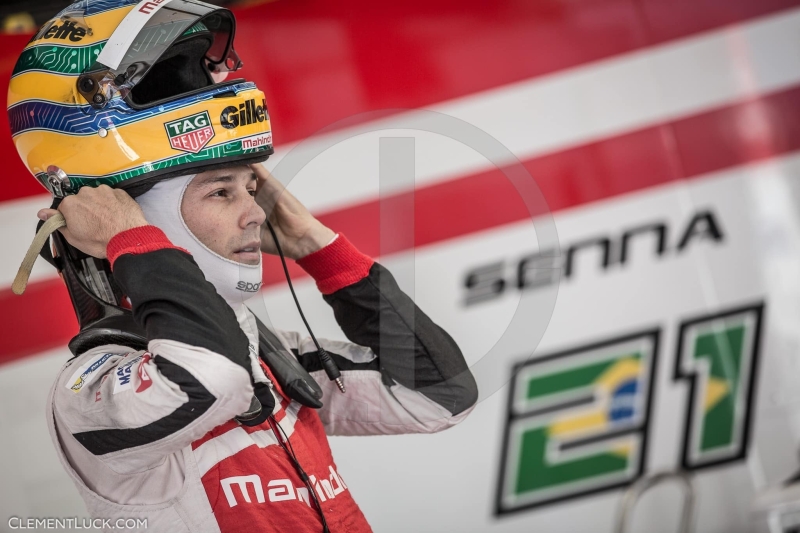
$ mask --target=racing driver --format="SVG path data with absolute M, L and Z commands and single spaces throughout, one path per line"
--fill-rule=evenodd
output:
M 22 53 L 9 90 L 9 116 L 16 146 L 27 167 L 55 198 L 53 208 L 40 210 L 39 219 L 63 216 L 67 224 L 52 236 L 56 258 L 81 323 L 81 333 L 69 345 L 76 355 L 63 366 L 50 393 L 48 424 L 58 455 L 94 518 L 146 518 L 148 532 L 365 532 L 371 530 L 333 460 L 326 435 L 376 435 L 437 432 L 463 421 L 477 400 L 476 384 L 456 343 L 402 292 L 389 272 L 310 214 L 260 163 L 273 151 L 270 124 L 262 92 L 242 79 L 223 81 L 224 74 L 242 66 L 232 47 L 235 24 L 229 11 L 194 0 L 81 0 L 63 11 L 41 29 Z M 261 285 L 262 252 L 289 256 L 313 278 L 349 342 L 327 340 L 266 328 L 244 304 Z M 62 50 L 80 67 L 65 73 L 56 57 Z

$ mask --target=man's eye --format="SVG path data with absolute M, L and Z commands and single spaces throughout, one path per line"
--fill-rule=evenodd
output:
M 220 189 L 213 192 L 212 192 L 210 196 L 226 197 L 227 195 L 227 191 L 224 189 Z
M 248 190 L 248 194 L 253 197 L 257 196 L 256 195 L 256 190 Z

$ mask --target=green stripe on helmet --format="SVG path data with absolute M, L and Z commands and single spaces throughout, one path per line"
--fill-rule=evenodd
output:
M 55 45 L 44 45 L 31 47 L 23 51 L 13 70 L 12 76 L 31 71 L 43 71 L 62 74 L 71 74 L 78 75 L 93 63 L 105 45 L 105 41 L 80 47 L 74 47 Z

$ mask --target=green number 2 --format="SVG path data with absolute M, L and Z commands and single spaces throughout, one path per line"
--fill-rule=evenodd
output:
M 550 503 L 557 500 L 626 484 L 640 475 L 644 460 L 658 331 L 651 331 L 531 361 L 517 367 L 512 385 L 501 484 L 497 504 L 498 513 Z

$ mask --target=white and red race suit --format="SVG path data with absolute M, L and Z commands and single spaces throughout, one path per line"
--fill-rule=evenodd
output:
M 248 409 L 253 393 L 252 366 L 254 359 L 271 376 L 264 362 L 250 355 L 259 342 L 254 317 L 245 306 L 235 312 L 206 280 L 189 254 L 173 245 L 158 228 L 147 226 L 120 233 L 109 243 L 108 252 L 115 278 L 131 300 L 134 319 L 146 331 L 147 351 L 106 344 L 79 354 L 64 365 L 51 391 L 47 416 L 51 436 L 66 471 L 72 478 L 93 517 L 147 519 L 147 532 L 273 532 L 320 533 L 323 528 L 315 495 L 331 533 L 372 531 L 332 458 L 326 435 L 365 435 L 437 432 L 459 423 L 478 400 L 476 384 L 456 343 L 403 293 L 387 270 L 356 250 L 344 236 L 298 262 L 314 279 L 350 342 L 319 340 L 341 368 L 348 392 L 341 394 L 323 372 L 312 341 L 296 333 L 274 332 L 323 389 L 323 407 L 317 411 L 287 398 L 273 379 L 270 384 L 276 403 L 271 419 L 250 428 L 233 419 Z M 303 480 L 286 449 L 278 443 L 285 436 L 308 480 Z

